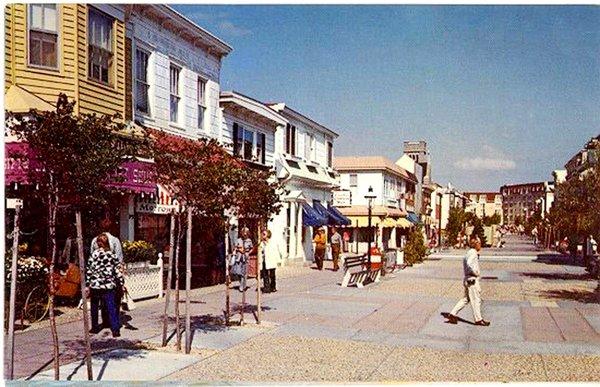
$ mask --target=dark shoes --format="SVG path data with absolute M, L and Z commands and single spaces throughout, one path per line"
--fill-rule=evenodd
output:
M 447 318 L 447 323 L 453 324 L 457 324 L 458 320 L 457 316 L 451 315 L 453 314 L 449 314 L 445 317 Z
M 112 333 L 112 337 L 116 338 L 121 336 L 120 331 L 113 331 Z
M 102 329 L 98 327 L 97 328 L 93 328 L 89 330 L 89 333 L 92 334 L 96 334 L 100 332 L 101 332 Z
M 483 320 L 480 320 L 476 322 L 475 321 L 475 325 L 482 326 L 489 326 L 490 324 L 490 322 L 482 319 Z

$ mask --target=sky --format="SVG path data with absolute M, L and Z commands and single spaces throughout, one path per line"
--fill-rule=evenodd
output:
M 339 133 L 334 145 L 335 156 L 382 155 L 396 161 L 402 154 L 404 140 L 426 140 L 431 154 L 433 180 L 441 185 L 452 184 L 461 190 L 498 190 L 502 184 L 552 180 L 551 172 L 562 167 L 593 136 L 600 134 L 600 6 L 283 6 L 279 5 L 237 6 L 175 5 L 176 9 L 232 46 L 234 51 L 223 60 L 221 82 L 222 90 L 234 90 L 266 102 L 282 102 Z

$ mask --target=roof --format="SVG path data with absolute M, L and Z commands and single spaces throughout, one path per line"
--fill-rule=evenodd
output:
M 134 9 L 141 9 L 143 14 L 147 10 L 151 10 L 158 14 L 160 18 L 167 18 L 180 32 L 187 34 L 200 41 L 205 45 L 214 49 L 219 55 L 226 56 L 234 49 L 231 46 L 211 33 L 199 26 L 188 18 L 177 11 L 168 5 L 162 4 L 135 4 Z
M 333 164 L 334 168 L 340 171 L 355 171 L 378 170 L 383 170 L 411 181 L 417 184 L 417 178 L 413 173 L 409 172 L 395 164 L 390 160 L 382 156 L 351 156 L 347 157 L 334 157 Z
M 5 93 L 5 110 L 15 113 L 28 113 L 32 109 L 36 109 L 42 111 L 51 111 L 55 110 L 55 107 L 41 98 L 19 86 L 12 84 Z
M 269 102 L 264 104 L 268 105 L 271 108 L 285 115 L 289 115 L 290 117 L 298 120 L 303 121 L 312 127 L 318 130 L 335 138 L 340 136 L 334 131 L 330 129 L 308 117 L 292 109 L 284 103 L 277 103 Z
M 220 103 L 223 105 L 233 104 L 246 111 L 259 116 L 275 123 L 278 125 L 284 125 L 289 122 L 284 117 L 274 110 L 257 100 L 235 91 L 223 91 L 220 95 Z

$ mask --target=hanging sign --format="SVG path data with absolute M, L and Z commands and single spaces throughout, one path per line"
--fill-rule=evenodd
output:
M 336 191 L 333 191 L 333 206 L 336 207 L 346 207 L 351 206 L 351 192 L 347 190 L 340 190 Z

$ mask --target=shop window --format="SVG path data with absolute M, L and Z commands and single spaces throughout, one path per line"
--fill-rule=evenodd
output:
M 113 62 L 113 29 L 114 19 L 103 13 L 93 8 L 89 8 L 88 23 L 88 76 L 92 79 L 109 85 L 112 84 Z
M 29 39 L 28 56 L 30 65 L 46 67 L 54 69 L 58 69 L 58 9 L 56 4 L 29 4 L 29 14 L 28 33 Z

